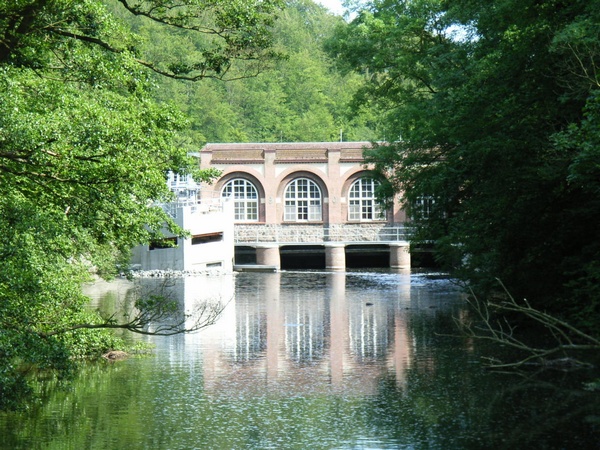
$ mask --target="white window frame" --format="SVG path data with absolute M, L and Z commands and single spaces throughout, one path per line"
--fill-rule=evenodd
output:
M 234 203 L 234 222 L 258 222 L 259 218 L 259 198 L 258 191 L 255 185 L 247 179 L 241 178 L 233 178 L 224 185 L 221 191 L 221 198 L 231 198 Z
M 365 177 L 363 177 L 356 180 L 351 186 L 348 192 L 348 220 L 352 222 L 361 221 L 359 222 L 382 221 L 386 219 L 385 214 L 377 200 L 375 194 L 375 189 L 381 184 L 376 180 Z
M 423 195 L 425 196 L 420 196 L 415 200 L 413 210 L 413 217 L 416 218 L 428 219 L 431 215 L 435 204 L 435 199 L 433 196 Z
M 286 186 L 284 194 L 285 203 L 284 210 L 284 222 L 318 222 L 322 221 L 322 195 L 321 190 L 317 184 L 312 179 L 301 177 L 293 180 Z

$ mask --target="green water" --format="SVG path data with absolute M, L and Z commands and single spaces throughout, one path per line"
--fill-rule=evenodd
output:
M 600 407 L 599 394 L 582 389 L 583 382 L 598 374 L 587 372 L 550 372 L 513 375 L 493 373 L 481 366 L 481 344 L 454 335 L 454 318 L 467 318 L 464 300 L 450 280 L 426 275 L 370 272 L 341 274 L 298 272 L 284 272 L 275 274 L 248 274 L 179 280 L 170 288 L 186 310 L 195 302 L 208 297 L 229 302 L 218 323 L 194 335 L 145 338 L 156 345 L 155 355 L 113 363 L 87 364 L 73 382 L 45 387 L 41 401 L 22 413 L 0 414 L 0 449 L 487 449 L 600 448 Z M 133 286 L 123 281 L 87 288 L 97 306 L 109 309 L 130 301 Z M 157 285 L 157 280 L 145 280 L 144 286 Z

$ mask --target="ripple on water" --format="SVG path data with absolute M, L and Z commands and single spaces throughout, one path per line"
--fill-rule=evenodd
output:
M 345 274 L 313 273 L 238 274 L 235 278 L 235 297 L 216 324 L 196 334 L 148 339 L 156 345 L 155 356 L 102 366 L 102 370 L 83 372 L 67 392 L 57 390 L 48 395 L 47 405 L 0 423 L 0 448 L 21 449 L 37 448 L 220 449 L 381 449 L 421 448 L 444 449 L 480 448 L 483 437 L 489 449 L 509 438 L 519 443 L 518 430 L 535 429 L 541 416 L 527 412 L 550 414 L 555 409 L 566 413 L 551 420 L 573 431 L 584 441 L 590 432 L 583 415 L 576 416 L 582 397 L 579 391 L 570 404 L 548 389 L 543 396 L 521 395 L 517 382 L 480 369 L 474 343 L 449 337 L 454 315 L 465 311 L 456 286 L 441 274 L 421 273 L 404 274 L 353 271 Z M 560 437 L 547 429 L 535 439 Z M 98 306 L 120 297 L 114 295 L 110 298 L 96 297 Z M 589 409 L 588 418 L 600 416 L 596 409 Z M 193 294 L 203 291 L 195 278 Z M 543 441 L 549 447 L 552 439 Z

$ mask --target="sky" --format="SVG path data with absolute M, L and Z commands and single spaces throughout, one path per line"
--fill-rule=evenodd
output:
M 316 0 L 316 2 L 327 8 L 332 12 L 338 15 L 342 15 L 343 13 L 342 0 Z

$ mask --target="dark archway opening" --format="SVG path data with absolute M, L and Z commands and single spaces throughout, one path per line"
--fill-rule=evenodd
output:
M 255 248 L 248 246 L 235 246 L 234 261 L 236 265 L 252 265 L 257 263 L 256 250 Z
M 351 269 L 368 268 L 388 268 L 390 264 L 390 251 L 388 245 L 347 245 L 345 249 L 346 257 L 346 267 Z
M 325 250 L 323 246 L 318 246 L 308 245 L 306 246 L 282 246 L 280 249 L 281 270 L 300 269 L 325 269 Z

